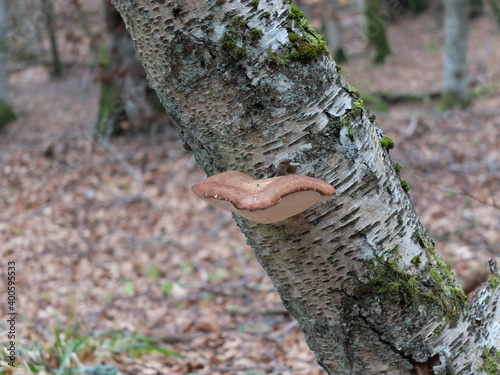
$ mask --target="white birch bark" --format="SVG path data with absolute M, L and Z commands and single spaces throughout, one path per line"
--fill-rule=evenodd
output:
M 468 30 L 468 18 L 469 0 L 445 0 L 444 35 L 443 65 L 442 88 L 442 93 L 443 97 L 442 101 L 444 108 L 467 104 L 468 98 L 467 48 Z
M 238 170 L 258 178 L 265 177 L 269 166 L 288 158 L 300 164 L 299 173 L 324 179 L 337 189 L 337 197 L 285 221 L 272 225 L 257 224 L 235 217 L 261 264 L 273 281 L 286 307 L 298 321 L 319 364 L 330 374 L 431 374 L 478 374 L 485 361 L 481 356 L 485 350 L 500 350 L 498 274 L 478 294 L 470 307 L 449 270 L 434 249 L 396 172 L 387 150 L 382 147 L 376 122 L 365 110 L 326 53 L 307 59 L 290 56 L 292 34 L 303 36 L 309 33 L 291 14 L 289 3 L 277 0 L 260 1 L 257 7 L 249 1 L 193 0 L 176 1 L 112 0 L 125 20 L 149 79 L 173 119 L 186 146 L 191 148 L 198 162 L 209 175 L 229 170 Z M 256 41 L 250 38 L 252 29 L 262 30 L 262 38 Z

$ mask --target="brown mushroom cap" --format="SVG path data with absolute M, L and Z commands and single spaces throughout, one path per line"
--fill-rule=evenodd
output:
M 279 222 L 304 211 L 316 204 L 330 199 L 335 193 L 335 189 L 329 184 L 322 180 L 302 175 L 289 175 L 257 180 L 243 173 L 235 171 L 228 171 L 208 178 L 203 183 L 192 186 L 192 190 L 196 195 L 212 205 L 235 213 L 251 221 L 266 224 Z

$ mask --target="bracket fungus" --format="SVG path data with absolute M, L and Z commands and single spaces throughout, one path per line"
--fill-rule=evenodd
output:
M 316 204 L 330 199 L 335 193 L 335 189 L 328 183 L 323 180 L 302 175 L 289 175 L 257 180 L 250 176 L 236 171 L 229 171 L 207 178 L 203 183 L 192 186 L 192 191 L 199 197 L 213 206 L 233 212 L 247 219 L 258 223 L 267 224 L 279 222 L 302 212 Z

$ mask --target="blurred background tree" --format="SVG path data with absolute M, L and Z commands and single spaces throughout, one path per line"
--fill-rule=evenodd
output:
M 457 106 L 467 106 L 469 101 L 467 55 L 468 26 L 469 10 L 469 0 L 445 0 L 444 29 L 443 73 L 442 88 L 442 99 L 441 104 L 444 109 L 448 109 Z
M 55 77 L 62 75 L 62 67 L 58 45 L 55 27 L 53 0 L 41 0 L 42 8 L 41 8 L 45 16 L 45 21 L 46 25 L 47 33 L 49 37 L 50 45 L 50 49 L 52 60 L 52 73 Z
M 120 15 L 115 9 L 109 0 L 103 0 L 103 7 L 104 11 L 105 39 L 98 47 L 98 61 L 100 69 L 100 76 L 101 88 L 96 127 L 97 134 L 104 136 L 115 135 L 125 132 L 153 132 L 160 131 L 169 121 L 167 116 L 154 91 L 148 87 L 144 70 L 138 59 L 130 36 Z
M 8 33 L 9 25 L 8 25 L 10 18 L 8 12 L 9 4 L 9 0 L 0 0 L 0 130 L 8 123 L 14 119 L 15 119 L 15 114 L 10 104 L 9 95 L 9 89 L 8 91 L 9 84 L 8 80 L 9 76 L 8 66 L 9 56 L 9 48 Z

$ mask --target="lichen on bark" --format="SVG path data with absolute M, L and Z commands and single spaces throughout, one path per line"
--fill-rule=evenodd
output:
M 464 368 L 458 358 L 449 354 L 449 340 L 456 340 L 471 315 L 464 307 L 466 302 L 448 268 L 437 254 L 416 213 L 386 148 L 380 144 L 381 134 L 373 119 L 339 72 L 330 56 L 324 52 L 309 59 L 296 59 L 288 56 L 288 62 L 280 64 L 269 60 L 270 51 L 280 58 L 304 35 L 290 16 L 290 4 L 279 1 L 261 1 L 255 6 L 248 1 L 223 2 L 187 0 L 160 5 L 144 1 L 114 0 L 130 29 L 152 85 L 171 114 L 183 140 L 208 175 L 235 169 L 257 178 L 266 177 L 268 168 L 287 158 L 299 164 L 298 173 L 320 178 L 334 186 L 338 192 L 335 198 L 294 217 L 273 225 L 256 224 L 235 216 L 257 258 L 273 281 L 286 307 L 298 321 L 318 361 L 329 374 L 408 374 L 418 363 L 441 362 L 436 366 Z M 253 29 L 263 30 L 262 38 L 256 44 L 249 33 Z M 238 30 L 231 40 L 234 44 L 227 51 L 228 31 L 236 26 Z M 235 60 L 233 46 L 246 49 L 246 54 Z

